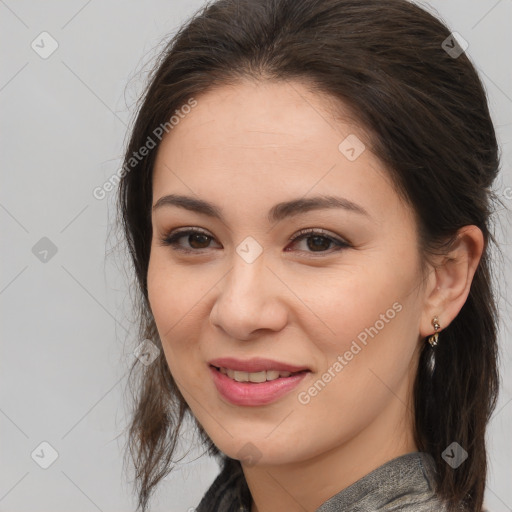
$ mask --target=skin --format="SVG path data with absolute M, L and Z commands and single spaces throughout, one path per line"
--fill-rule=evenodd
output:
M 418 449 L 414 442 L 411 395 L 421 345 L 434 331 L 431 322 L 435 314 L 445 329 L 464 304 L 483 246 L 482 233 L 474 226 L 465 226 L 448 257 L 435 259 L 422 274 L 416 222 L 411 207 L 401 201 L 388 178 L 385 167 L 370 150 L 364 131 L 346 116 L 334 117 L 333 100 L 312 92 L 301 82 L 280 83 L 243 81 L 234 86 L 223 86 L 197 97 L 197 106 L 161 141 L 154 170 L 153 205 L 166 194 L 183 194 L 211 201 L 223 211 L 224 221 L 174 206 L 159 207 L 152 211 L 153 237 L 148 274 L 149 299 L 169 368 L 195 417 L 221 451 L 235 459 L 249 442 L 256 447 L 255 464 L 241 463 L 253 498 L 252 512 L 313 511 L 332 496 L 387 461 Z M 250 407 L 232 405 L 218 394 L 211 377 L 207 361 L 224 355 L 245 359 L 260 356 L 311 368 L 299 387 L 270 405 Z M 368 216 L 344 209 L 314 210 L 270 224 L 266 212 L 278 202 L 321 194 L 341 196 L 364 208 Z M 305 405 L 298 401 L 299 392 L 305 392 L 347 351 L 360 332 L 374 325 L 396 302 L 402 307 L 329 383 Z M 198 227 L 212 237 L 209 244 L 184 235 L 177 245 L 197 251 L 189 255 L 161 242 L 171 231 L 184 227 Z M 325 229 L 328 236 L 348 241 L 351 245 L 340 250 L 323 238 L 324 247 L 315 251 L 311 238 L 292 242 L 288 239 L 304 228 Z M 253 263 L 247 263 L 235 250 L 248 235 L 256 239 L 264 251 Z M 366 144 L 366 150 L 352 162 L 337 147 L 351 133 Z

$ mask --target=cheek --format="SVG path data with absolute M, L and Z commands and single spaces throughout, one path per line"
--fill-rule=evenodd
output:
M 171 372 L 177 378 L 186 374 L 193 374 L 199 370 L 199 365 L 183 364 L 183 361 L 194 361 L 200 358 L 199 345 L 208 314 L 209 296 L 218 281 L 218 276 L 207 269 L 201 269 L 197 266 L 192 267 L 178 266 L 170 261 L 167 252 L 157 247 L 151 254 L 149 263 L 147 280 L 149 304 L 157 327 L 163 350 Z
M 316 304 L 322 319 L 335 334 L 327 336 L 311 336 L 321 360 L 319 387 L 322 391 L 322 398 L 315 399 L 316 407 L 326 407 L 330 404 L 342 414 L 350 410 L 354 418 L 364 419 L 369 414 L 375 414 L 390 397 L 390 390 L 397 392 L 413 363 L 414 352 L 417 346 L 417 322 L 420 315 L 420 304 L 416 291 L 418 276 L 415 255 L 410 253 L 406 259 L 398 259 L 379 257 L 346 274 L 336 288 L 331 285 L 328 295 L 324 293 L 321 304 Z M 365 413 L 359 410 L 361 402 L 369 405 Z M 309 390 L 314 394 L 316 390 L 300 389 L 309 394 Z M 314 286 L 311 290 L 311 296 L 315 295 Z
M 148 269 L 147 282 L 149 303 L 159 330 L 166 332 L 178 329 L 180 324 L 190 316 L 194 316 L 194 309 L 201 296 L 205 295 L 214 283 L 214 280 L 195 268 L 180 267 L 172 262 L 166 248 L 154 247 L 151 252 Z
M 186 348 L 188 344 L 180 343 L 180 339 L 183 339 L 183 325 L 187 322 L 187 318 L 193 314 L 193 307 L 195 294 L 194 289 L 197 280 L 187 280 L 185 273 L 175 271 L 158 249 L 151 254 L 148 270 L 147 282 L 149 303 L 164 350 L 166 354 Z
M 318 316 L 330 332 L 331 336 L 318 336 L 322 340 L 322 351 L 332 354 L 348 351 L 353 340 L 357 340 L 362 344 L 376 336 L 382 339 L 392 332 L 398 330 L 403 322 L 403 317 L 408 314 L 403 312 L 411 307 L 415 297 L 414 290 L 416 279 L 414 264 L 400 266 L 387 264 L 383 258 L 378 261 L 366 261 L 361 265 L 354 266 L 349 270 L 339 272 L 330 280 L 322 280 L 321 283 L 311 280 L 304 289 L 304 297 L 309 297 L 311 301 L 308 305 Z

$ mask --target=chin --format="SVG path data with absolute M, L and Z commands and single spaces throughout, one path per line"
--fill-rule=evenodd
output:
M 260 436 L 245 435 L 234 438 L 227 437 L 223 437 L 222 441 L 218 443 L 214 440 L 215 444 L 219 450 L 230 458 L 238 460 L 245 466 L 272 466 L 283 465 L 297 462 L 301 454 L 297 453 L 297 443 L 284 443 L 280 440 L 264 439 L 268 435 L 268 431 Z M 303 458 L 309 458 L 305 453 Z

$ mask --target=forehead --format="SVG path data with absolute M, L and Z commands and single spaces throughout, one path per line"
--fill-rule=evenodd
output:
M 267 149 L 278 148 L 284 150 L 290 149 L 302 153 L 312 152 L 319 147 L 319 136 L 323 139 L 323 150 L 330 144 L 336 151 L 339 141 L 348 135 L 357 133 L 361 139 L 366 137 L 356 121 L 350 119 L 347 109 L 328 96 L 311 92 L 305 83 L 287 81 L 271 82 L 242 81 L 235 85 L 227 85 L 216 88 L 196 97 L 197 104 L 171 131 L 175 139 L 178 133 L 181 138 L 185 138 L 199 150 L 207 147 L 224 146 L 230 143 L 250 149 L 252 143 L 259 151 Z M 337 113 L 347 110 L 341 123 Z M 208 132 L 208 140 L 204 139 L 205 132 Z
M 244 196 L 247 201 L 271 199 L 276 203 L 290 197 L 303 196 L 310 193 L 327 194 L 334 191 L 350 196 L 351 200 L 377 205 L 385 198 L 389 208 L 394 191 L 382 163 L 369 151 L 366 134 L 351 116 L 343 117 L 342 107 L 331 98 L 311 92 L 306 85 L 298 82 L 247 82 L 219 87 L 195 98 L 197 105 L 184 115 L 163 139 L 158 151 L 153 178 L 154 202 L 164 193 L 185 192 L 210 197 L 217 197 L 220 203 L 224 199 Z M 353 151 L 347 154 L 347 143 Z

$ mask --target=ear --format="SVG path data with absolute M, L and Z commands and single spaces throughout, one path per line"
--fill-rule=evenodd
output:
M 430 277 L 426 292 L 425 302 L 420 325 L 420 336 L 426 337 L 434 333 L 432 322 L 433 317 L 437 316 L 441 327 L 440 332 L 450 324 L 462 308 L 468 297 L 473 278 L 481 258 L 484 247 L 484 239 L 482 231 L 476 225 L 468 225 L 459 230 L 448 254 L 439 258 Z

